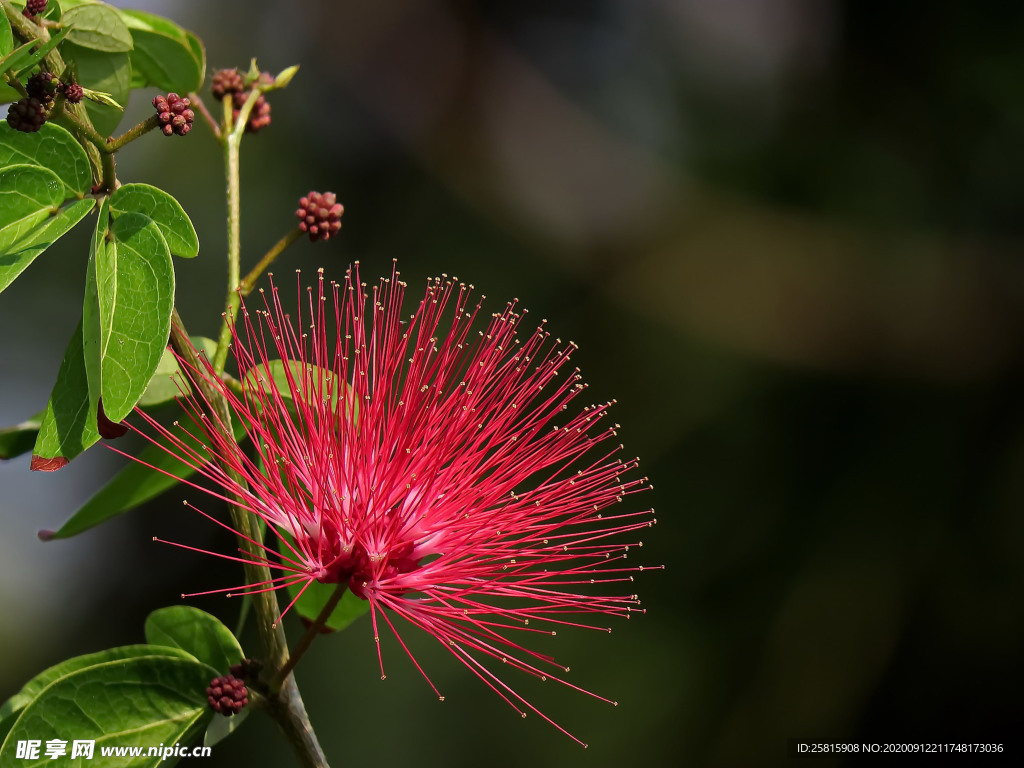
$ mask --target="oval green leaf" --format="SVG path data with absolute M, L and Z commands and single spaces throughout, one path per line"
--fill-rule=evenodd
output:
M 131 34 L 117 10 L 103 3 L 91 3 L 71 8 L 63 13 L 61 23 L 64 28 L 71 28 L 67 39 L 76 45 L 102 52 L 126 52 L 132 50 L 133 42 Z
M 24 238 L 41 222 L 54 212 L 64 200 L 65 185 L 51 170 L 33 165 L 22 164 L 9 166 L 0 170 L 0 254 L 9 254 L 13 245 Z
M 14 42 L 12 30 L 10 23 L 5 14 L 0 14 L 0 57 L 5 57 L 14 49 Z
M 150 218 L 158 225 L 172 254 L 187 258 L 195 257 L 198 253 L 199 245 L 195 230 L 189 218 L 176 199 L 159 188 L 147 184 L 134 183 L 121 186 L 110 197 L 111 216 L 115 218 L 126 213 L 141 214 Z
M 35 135 L 13 130 L 7 122 L 0 123 L 0 167 L 21 164 L 37 165 L 50 169 L 63 181 L 68 190 L 66 197 L 81 197 L 91 192 L 92 176 L 88 158 L 83 148 L 67 130 L 47 121 Z
M 156 610 L 147 617 L 145 624 L 145 636 L 149 644 L 179 648 L 224 675 L 228 673 L 230 667 L 241 662 L 245 655 L 239 643 L 230 630 L 218 619 L 210 614 L 191 606 L 177 605 Z
M 187 31 L 167 18 L 136 9 L 119 9 L 122 19 L 131 31 L 139 30 L 153 32 L 183 41 L 186 39 Z
M 91 308 L 89 298 L 86 305 L 85 342 L 90 365 L 95 365 L 97 354 L 100 368 L 100 391 L 104 412 L 111 421 L 120 422 L 130 413 L 143 394 L 158 365 L 169 337 L 174 298 L 174 273 L 168 248 L 160 229 L 149 217 L 136 213 L 125 213 L 111 221 L 109 239 L 98 248 L 90 261 L 88 292 L 95 291 L 97 305 Z M 97 310 L 98 323 L 90 320 L 90 310 Z M 90 388 L 94 390 L 94 382 L 90 377 Z
M 189 44 L 185 30 L 164 18 L 140 11 L 127 9 L 121 11 L 122 17 L 131 32 L 134 42 L 134 50 L 132 54 L 133 70 L 139 73 L 143 83 L 155 86 L 163 90 L 184 93 L 197 90 L 202 86 L 204 67 L 202 60 L 196 56 Z
M 196 60 L 186 41 L 173 39 L 157 33 L 140 30 L 133 30 L 135 49 L 132 54 L 133 69 L 140 73 L 145 85 L 154 86 L 164 91 L 186 93 L 197 90 L 202 87 L 203 75 L 201 63 Z
M 292 383 L 301 396 L 305 392 L 304 399 L 312 399 L 318 395 L 326 397 L 329 393 L 331 408 L 337 412 L 338 408 L 339 384 L 333 372 L 329 369 L 298 361 L 291 361 L 292 369 L 290 378 L 284 363 L 281 359 L 275 358 L 263 364 L 248 368 L 243 378 L 243 387 L 256 395 L 255 401 L 259 407 L 265 397 L 270 397 L 271 389 L 268 378 L 273 380 L 274 386 L 284 405 L 290 409 L 294 407 Z M 348 404 L 356 413 L 358 405 L 349 397 Z M 343 390 L 345 385 L 341 382 L 340 386 Z
M 0 104 L 9 104 L 20 99 L 21 95 L 5 82 L 0 81 Z
M 200 82 L 205 81 L 206 61 L 206 53 L 204 44 L 195 34 L 190 31 L 186 30 L 186 41 L 194 57 L 200 64 Z
M 37 471 L 53 471 L 61 468 L 99 439 L 96 423 L 96 410 L 90 407 L 90 401 L 83 343 L 83 327 L 80 321 L 68 345 L 44 415 L 33 452 L 30 468 Z
M 193 475 L 196 470 L 169 453 L 170 441 L 161 438 L 159 445 L 149 445 L 138 454 L 137 460 L 129 463 L 69 518 L 58 531 L 41 531 L 39 535 L 44 540 L 69 538 L 92 528 L 118 515 L 135 508 L 177 485 L 180 481 Z M 178 424 L 173 429 L 174 436 L 190 450 L 202 454 L 202 441 L 191 433 L 196 431 L 194 425 Z M 244 427 L 235 420 L 233 430 L 236 440 L 242 440 L 246 435 Z M 176 452 L 183 449 L 174 446 Z
M 31 450 L 42 422 L 43 411 L 20 423 L 0 429 L 0 459 L 7 460 L 23 454 Z M 2 718 L 2 710 L 0 710 L 0 718 Z
M 95 200 L 90 198 L 76 201 L 59 212 L 43 225 L 32 231 L 22 240 L 8 248 L 8 252 L 0 257 L 0 292 L 6 289 L 34 260 L 38 256 L 72 228 L 91 211 L 95 204 Z
M 197 660 L 192 654 L 176 646 L 157 649 L 147 643 L 113 648 L 98 652 L 68 659 L 41 672 L 24 685 L 20 691 L 6 701 L 0 708 L 0 720 L 5 720 L 25 707 L 48 686 L 56 680 L 74 671 L 104 663 L 129 658 L 158 655 Z
M 30 739 L 46 742 L 55 739 L 67 742 L 69 749 L 75 740 L 95 740 L 94 758 L 84 763 L 92 768 L 137 768 L 160 765 L 163 756 L 146 756 L 149 746 L 189 742 L 205 728 L 213 714 L 206 701 L 205 688 L 217 672 L 197 661 L 162 655 L 154 655 L 118 660 L 86 667 L 58 678 L 47 687 L 24 709 L 0 748 L 0 765 L 30 764 L 16 758 L 17 742 Z M 103 746 L 142 747 L 144 755 L 136 757 L 103 756 L 100 751 Z M 48 762 L 45 757 L 38 764 Z
M 292 609 L 309 622 L 315 621 L 336 589 L 336 584 L 326 584 L 314 581 L 305 590 Z M 369 611 L 369 601 L 360 598 L 350 591 L 346 591 L 326 622 L 326 627 L 336 631 L 344 629 L 361 616 Z M 288 586 L 288 591 L 293 599 L 303 589 L 303 584 Z
M 169 349 L 165 349 L 160 362 L 145 392 L 139 402 L 139 406 L 150 408 L 175 400 L 182 392 L 189 393 L 191 389 L 187 380 L 181 377 L 179 364 L 173 352 Z M 206 337 L 192 337 L 192 343 L 212 361 L 216 350 L 217 342 Z
M 108 94 L 119 104 L 123 106 L 127 105 L 131 89 L 132 76 L 131 59 L 127 52 L 108 53 L 84 47 L 68 42 L 62 46 L 61 51 L 66 61 L 73 62 L 77 66 L 78 81 L 83 87 Z M 106 136 L 111 135 L 123 118 L 123 110 L 86 99 L 84 103 L 89 117 L 97 131 Z

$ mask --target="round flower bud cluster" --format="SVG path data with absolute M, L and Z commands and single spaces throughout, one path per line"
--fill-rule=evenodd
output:
M 50 72 L 43 71 L 29 77 L 26 86 L 27 96 L 13 103 L 8 110 L 7 120 L 11 127 L 16 130 L 29 133 L 38 131 L 45 122 L 48 108 L 53 104 L 54 96 L 58 85 Z
M 207 699 L 211 708 L 222 715 L 230 716 L 241 711 L 248 704 L 247 690 L 243 681 L 232 674 L 214 678 L 206 690 Z
M 322 193 L 311 191 L 308 195 L 300 198 L 296 215 L 300 221 L 299 226 L 300 230 L 309 234 L 310 240 L 314 242 L 321 239 L 326 241 L 340 230 L 341 224 L 341 219 L 344 209 L 342 205 L 336 201 L 336 195 L 332 192 Z
M 258 681 L 263 666 L 261 662 L 257 660 L 246 658 L 237 664 L 230 666 L 229 671 L 232 676 L 241 680 Z
M 77 104 L 81 102 L 84 96 L 84 91 L 81 85 L 73 82 L 65 85 L 64 89 L 65 97 L 68 102 L 72 104 Z
M 60 82 L 54 78 L 50 72 L 46 71 L 42 71 L 29 77 L 26 83 L 26 91 L 29 97 L 34 97 L 40 100 L 47 108 L 53 103 L 54 95 L 60 86 Z
M 168 136 L 175 134 L 181 136 L 185 136 L 191 131 L 194 118 L 194 113 L 190 106 L 189 98 L 183 98 L 175 93 L 170 93 L 165 96 L 160 95 L 154 98 L 152 103 L 158 114 L 158 119 L 163 133 Z
M 223 69 L 214 73 L 211 82 L 211 91 L 215 98 L 221 100 L 227 95 L 232 95 L 233 117 L 237 122 L 242 107 L 245 103 L 250 93 L 252 84 L 247 84 L 245 78 L 235 69 Z M 254 133 L 271 124 L 271 107 L 264 95 L 260 94 L 253 106 L 245 127 L 245 132 Z M 262 72 L 256 80 L 254 84 L 267 85 L 273 83 L 273 76 L 266 72 Z
M 214 73 L 211 82 L 211 91 L 213 95 L 218 101 L 222 100 L 225 95 L 240 93 L 246 90 L 246 85 L 243 76 L 239 73 L 237 69 L 222 69 Z
M 38 97 L 28 96 L 13 103 L 9 108 L 6 120 L 14 130 L 29 133 L 37 132 L 46 121 L 46 105 Z
M 23 10 L 23 15 L 29 18 L 33 18 L 46 11 L 48 0 L 27 0 L 25 7 Z
M 72 82 L 66 84 L 58 79 L 50 72 L 44 70 L 30 76 L 25 85 L 26 96 L 12 104 L 8 110 L 7 121 L 13 129 L 24 132 L 37 132 L 46 121 L 48 112 L 53 105 L 56 94 L 61 91 L 69 103 L 78 104 L 84 96 L 84 89 L 76 83 Z

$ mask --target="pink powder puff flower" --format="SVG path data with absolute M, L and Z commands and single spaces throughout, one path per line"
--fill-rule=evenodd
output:
M 288 585 L 342 583 L 368 603 L 379 657 L 378 621 L 385 621 L 408 653 L 392 619 L 399 616 L 428 633 L 522 715 L 529 708 L 579 742 L 503 682 L 484 662 L 504 663 L 539 678 L 552 679 L 606 702 L 610 701 L 554 675 L 569 669 L 519 643 L 530 633 L 556 634 L 552 626 L 595 627 L 584 618 L 642 612 L 632 588 L 633 574 L 645 568 L 626 564 L 628 550 L 643 544 L 634 536 L 655 523 L 652 510 L 604 512 L 628 495 L 649 487 L 645 477 L 628 478 L 638 460 L 620 460 L 615 425 L 604 425 L 610 403 L 568 410 L 586 386 L 568 362 L 576 344 L 552 340 L 543 323 L 523 340 L 517 334 L 527 314 L 511 301 L 476 334 L 471 333 L 481 307 L 469 305 L 472 288 L 447 277 L 431 279 L 415 313 L 403 322 L 401 311 L 406 286 L 395 272 L 368 292 L 355 266 L 342 283 L 325 283 L 321 269 L 316 290 L 309 288 L 295 322 L 285 313 L 274 285 L 257 311 L 243 305 L 231 345 L 245 391 L 236 395 L 205 360 L 201 369 L 179 362 L 192 383 L 203 379 L 225 396 L 234 419 L 244 426 L 259 462 L 213 426 L 196 394 L 179 397 L 206 449 L 202 453 L 140 411 L 173 453 L 217 486 L 210 495 L 239 502 L 279 536 L 278 552 L 266 547 L 267 564 L 281 574 L 267 584 L 253 584 L 231 590 L 253 593 Z M 288 387 L 274 381 L 271 359 L 282 359 Z M 242 486 L 217 464 L 231 468 L 247 482 Z

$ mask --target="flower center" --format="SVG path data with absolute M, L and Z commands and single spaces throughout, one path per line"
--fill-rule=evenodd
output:
M 347 581 L 352 592 L 362 599 L 367 599 L 367 593 L 377 588 L 386 582 L 392 582 L 404 574 L 417 570 L 420 566 L 420 560 L 412 558 L 412 543 L 404 543 L 394 548 L 371 552 L 363 545 L 358 543 L 342 549 L 336 558 L 321 569 L 316 578 L 323 583 L 340 583 Z M 388 584 L 389 593 L 400 594 L 405 591 L 400 584 Z

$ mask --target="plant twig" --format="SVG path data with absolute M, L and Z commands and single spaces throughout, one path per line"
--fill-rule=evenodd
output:
M 109 153 L 115 153 L 124 146 L 157 127 L 159 124 L 159 115 L 153 115 L 136 125 L 117 138 L 111 138 L 106 140 L 100 150 Z
M 231 338 L 231 330 L 241 301 L 238 292 L 240 272 L 240 227 L 239 156 L 241 132 L 232 131 L 225 136 L 224 146 L 226 185 L 228 242 L 227 257 L 228 262 L 227 295 L 225 303 L 224 322 L 221 329 L 217 348 L 212 362 L 215 371 L 219 376 L 224 370 Z
M 189 92 L 188 97 L 192 104 L 198 109 L 213 133 L 218 142 L 223 142 L 220 124 L 216 122 L 198 93 L 194 92 Z
M 241 301 L 239 290 L 240 264 L 240 225 L 239 166 L 240 145 L 246 124 L 253 108 L 262 93 L 260 88 L 254 86 L 232 124 L 233 111 L 230 95 L 225 95 L 224 104 L 226 133 L 224 137 L 225 155 L 225 171 L 227 180 L 228 234 L 228 284 L 224 318 L 213 363 L 214 370 L 219 376 L 224 370 L 231 338 L 231 332 Z
M 267 696 L 267 710 L 271 713 L 306 768 L 328 768 L 328 764 L 311 726 L 300 694 L 292 676 L 288 674 L 279 690 Z M 280 613 L 275 591 L 265 591 L 252 596 L 263 661 L 273 679 L 289 663 L 289 653 L 283 628 L 278 621 Z M 262 535 L 249 512 L 237 504 L 229 504 L 233 528 L 238 532 L 238 542 L 250 561 L 243 565 L 247 580 L 252 583 L 267 582 L 273 578 L 269 568 L 256 562 L 266 557 L 261 549 Z M 195 383 L 202 396 L 201 400 L 208 412 L 209 424 L 227 439 L 233 440 L 230 410 L 221 392 L 202 376 L 197 376 Z M 176 354 L 198 370 L 202 369 L 203 363 L 191 342 L 176 308 L 172 315 L 170 342 Z M 245 478 L 227 464 L 222 463 L 221 468 L 241 488 L 247 488 Z
M 269 684 L 272 691 L 279 688 L 323 628 L 345 592 L 347 588 L 346 582 L 340 582 L 315 620 L 307 629 L 304 635 L 295 646 L 288 660 Z
M 301 235 L 303 231 L 296 227 L 279 240 L 264 256 L 239 284 L 239 290 L 242 297 L 248 296 L 252 291 L 257 280 L 285 249 L 295 242 Z
M 49 31 L 33 22 L 22 14 L 21 9 L 15 7 L 7 0 L 0 0 L 0 4 L 10 23 L 13 31 L 25 42 L 36 40 L 44 43 L 50 39 Z M 82 135 L 76 135 L 86 152 L 93 170 L 94 181 L 99 181 L 102 177 L 102 166 L 100 154 L 93 141 L 83 139 Z M 58 49 L 54 48 L 47 53 L 43 60 L 46 67 L 51 73 L 60 74 L 65 72 L 66 65 Z M 65 115 L 70 115 L 97 135 L 83 104 L 66 104 Z

